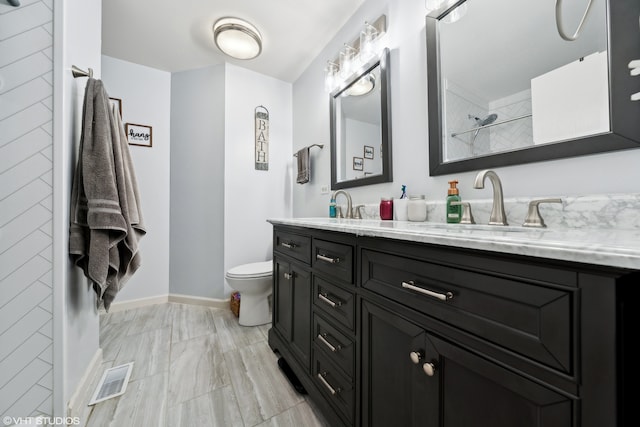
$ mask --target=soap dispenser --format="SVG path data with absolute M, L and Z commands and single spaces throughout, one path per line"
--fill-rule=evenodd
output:
M 461 219 L 462 215 L 462 205 L 450 204 L 453 202 L 460 202 L 461 200 L 457 186 L 458 182 L 457 180 L 449 181 L 450 187 L 448 190 L 448 195 L 446 201 L 446 219 L 447 223 L 459 223 Z

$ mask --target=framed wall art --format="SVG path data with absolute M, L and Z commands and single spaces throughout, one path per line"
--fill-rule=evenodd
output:
M 125 128 L 129 144 L 139 146 L 152 147 L 152 127 L 145 125 L 130 123 L 126 123 Z
M 256 107 L 254 111 L 255 127 L 255 169 L 267 171 L 269 164 L 269 112 L 266 107 L 261 105 Z
M 363 170 L 363 166 L 364 160 L 362 157 L 353 157 L 353 170 L 357 170 L 361 171 Z
M 120 117 L 122 117 L 122 100 L 119 98 L 115 98 L 109 97 L 109 104 L 112 105 L 116 105 L 120 114 Z
M 374 147 L 365 145 L 364 148 L 364 158 L 367 159 L 374 159 Z

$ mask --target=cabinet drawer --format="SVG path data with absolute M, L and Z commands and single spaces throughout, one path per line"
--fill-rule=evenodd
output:
M 312 373 L 313 379 L 318 387 L 326 397 L 329 402 L 348 420 L 349 424 L 353 423 L 354 416 L 355 396 L 353 384 L 350 379 L 343 376 L 338 368 L 325 356 L 323 352 L 315 351 L 314 356 L 313 369 Z
M 354 294 L 328 282 L 318 276 L 314 276 L 313 281 L 313 297 L 314 305 L 328 315 L 328 318 L 333 318 L 351 330 L 354 328 L 355 314 L 355 298 Z
M 311 240 L 310 236 L 296 234 L 287 232 L 280 230 L 276 230 L 274 234 L 274 250 L 310 265 L 311 253 Z
M 354 358 L 354 352 L 355 348 L 353 340 L 326 321 L 317 313 L 314 313 L 314 332 L 313 339 L 316 346 L 324 351 L 331 361 L 335 363 L 343 372 L 348 378 L 352 379 L 353 375 L 355 359 Z
M 348 283 L 353 283 L 353 246 L 345 244 L 336 243 L 313 238 L 312 265 L 315 270 Z
M 362 286 L 435 318 L 464 330 L 563 372 L 575 374 L 573 352 L 576 333 L 574 323 L 576 312 L 577 297 L 574 290 L 557 288 L 515 277 L 450 267 L 417 259 L 398 256 L 362 248 Z

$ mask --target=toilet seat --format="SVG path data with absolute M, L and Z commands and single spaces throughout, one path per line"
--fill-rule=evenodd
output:
M 263 262 L 259 262 L 240 265 L 232 268 L 226 273 L 226 277 L 234 279 L 248 279 L 263 278 L 268 277 L 272 275 L 273 265 L 272 261 L 265 261 Z

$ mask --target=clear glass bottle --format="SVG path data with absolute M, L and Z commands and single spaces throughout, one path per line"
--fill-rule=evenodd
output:
M 414 221 L 419 222 L 426 221 L 427 217 L 427 210 L 426 199 L 424 195 L 415 195 L 413 196 L 409 196 L 408 207 L 407 205 L 408 215 L 408 221 Z

